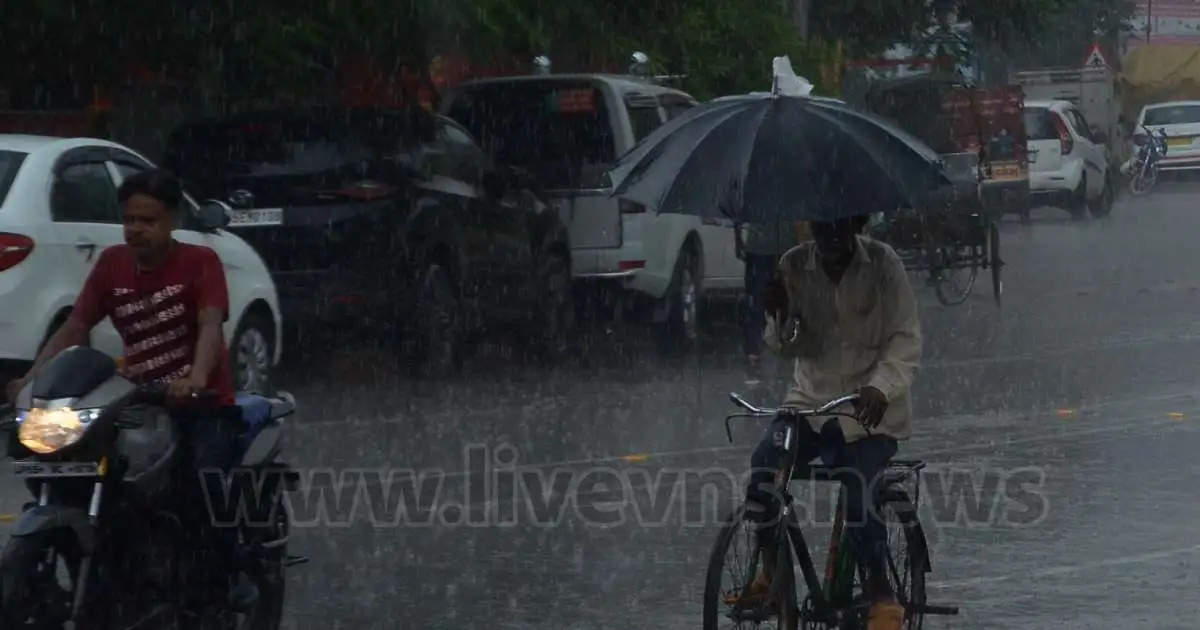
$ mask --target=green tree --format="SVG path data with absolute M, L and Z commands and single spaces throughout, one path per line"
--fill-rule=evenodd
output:
M 1080 65 L 1088 46 L 1097 41 L 1114 49 L 1128 19 L 1132 17 L 1134 5 L 1127 0 L 991 0 L 987 2 L 962 3 L 960 17 L 970 21 L 977 40 L 989 49 L 988 58 L 1008 60 L 1012 65 L 1023 66 L 1058 65 Z

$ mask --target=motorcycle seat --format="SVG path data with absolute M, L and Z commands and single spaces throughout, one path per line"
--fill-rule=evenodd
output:
M 291 415 L 295 409 L 294 399 L 290 393 L 283 392 L 277 397 L 268 397 L 253 393 L 239 392 L 235 398 L 235 403 L 241 410 L 243 419 L 249 426 L 253 427 Z
M 240 409 L 246 429 L 239 437 L 239 445 L 242 456 L 242 465 L 253 466 L 263 464 L 277 451 L 280 438 L 279 427 L 279 420 L 295 412 L 294 398 L 288 392 L 281 392 L 274 398 L 251 393 L 237 393 L 235 402 Z

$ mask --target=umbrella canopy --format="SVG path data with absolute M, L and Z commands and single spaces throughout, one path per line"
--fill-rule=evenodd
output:
M 721 98 L 694 108 L 658 128 L 627 153 L 608 171 L 614 195 L 666 212 L 730 218 L 739 221 L 764 222 L 782 219 L 817 221 L 925 205 L 940 188 L 950 184 L 940 165 L 939 156 L 920 140 L 884 120 L 830 99 L 765 94 Z

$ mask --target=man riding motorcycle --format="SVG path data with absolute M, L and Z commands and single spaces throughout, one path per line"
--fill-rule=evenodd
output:
M 102 252 L 84 285 L 66 322 L 51 336 L 25 376 L 8 383 L 7 394 L 11 402 L 46 362 L 68 347 L 87 344 L 91 329 L 106 317 L 112 321 L 124 344 L 124 375 L 137 383 L 165 383 L 171 407 L 179 409 L 202 391 L 215 391 L 219 407 L 235 406 L 230 360 L 222 334 L 222 326 L 228 315 L 228 294 L 221 261 L 210 248 L 177 242 L 171 235 L 178 223 L 182 193 L 181 183 L 170 173 L 156 169 L 132 175 L 121 184 L 117 197 L 123 208 L 125 244 L 113 246 Z M 237 455 L 236 437 L 240 431 L 229 418 L 222 416 L 187 422 L 185 442 L 190 446 L 192 461 L 197 471 L 216 469 L 229 473 Z M 218 562 L 233 563 L 237 547 L 237 528 L 212 526 Z M 258 598 L 257 587 L 241 571 L 229 593 L 231 605 L 240 610 L 251 605 Z M 196 474 L 214 509 L 222 510 L 224 490 L 221 476 Z M 225 515 L 213 514 L 224 523 L 233 522 Z

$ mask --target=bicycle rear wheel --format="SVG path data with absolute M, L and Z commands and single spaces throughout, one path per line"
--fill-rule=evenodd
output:
M 793 564 L 789 537 L 781 532 L 779 536 L 774 589 L 775 601 L 782 605 L 766 605 L 753 608 L 738 608 L 726 600 L 745 591 L 754 578 L 762 562 L 761 555 L 757 551 L 756 524 L 745 519 L 745 505 L 733 511 L 720 531 L 712 549 L 706 575 L 703 609 L 703 630 L 717 630 L 727 628 L 765 630 L 796 630 L 798 612 Z M 785 614 L 779 614 L 781 607 Z
M 923 624 L 926 601 L 926 575 L 929 571 L 927 543 L 915 507 L 904 490 L 892 487 L 888 489 L 880 509 L 887 530 L 888 568 L 888 581 L 897 600 L 905 609 L 904 630 L 920 630 Z M 855 582 L 855 599 L 862 604 L 850 618 L 851 623 L 842 625 L 845 630 L 861 630 L 866 628 L 869 603 L 865 601 L 863 588 L 865 573 L 860 565 Z

